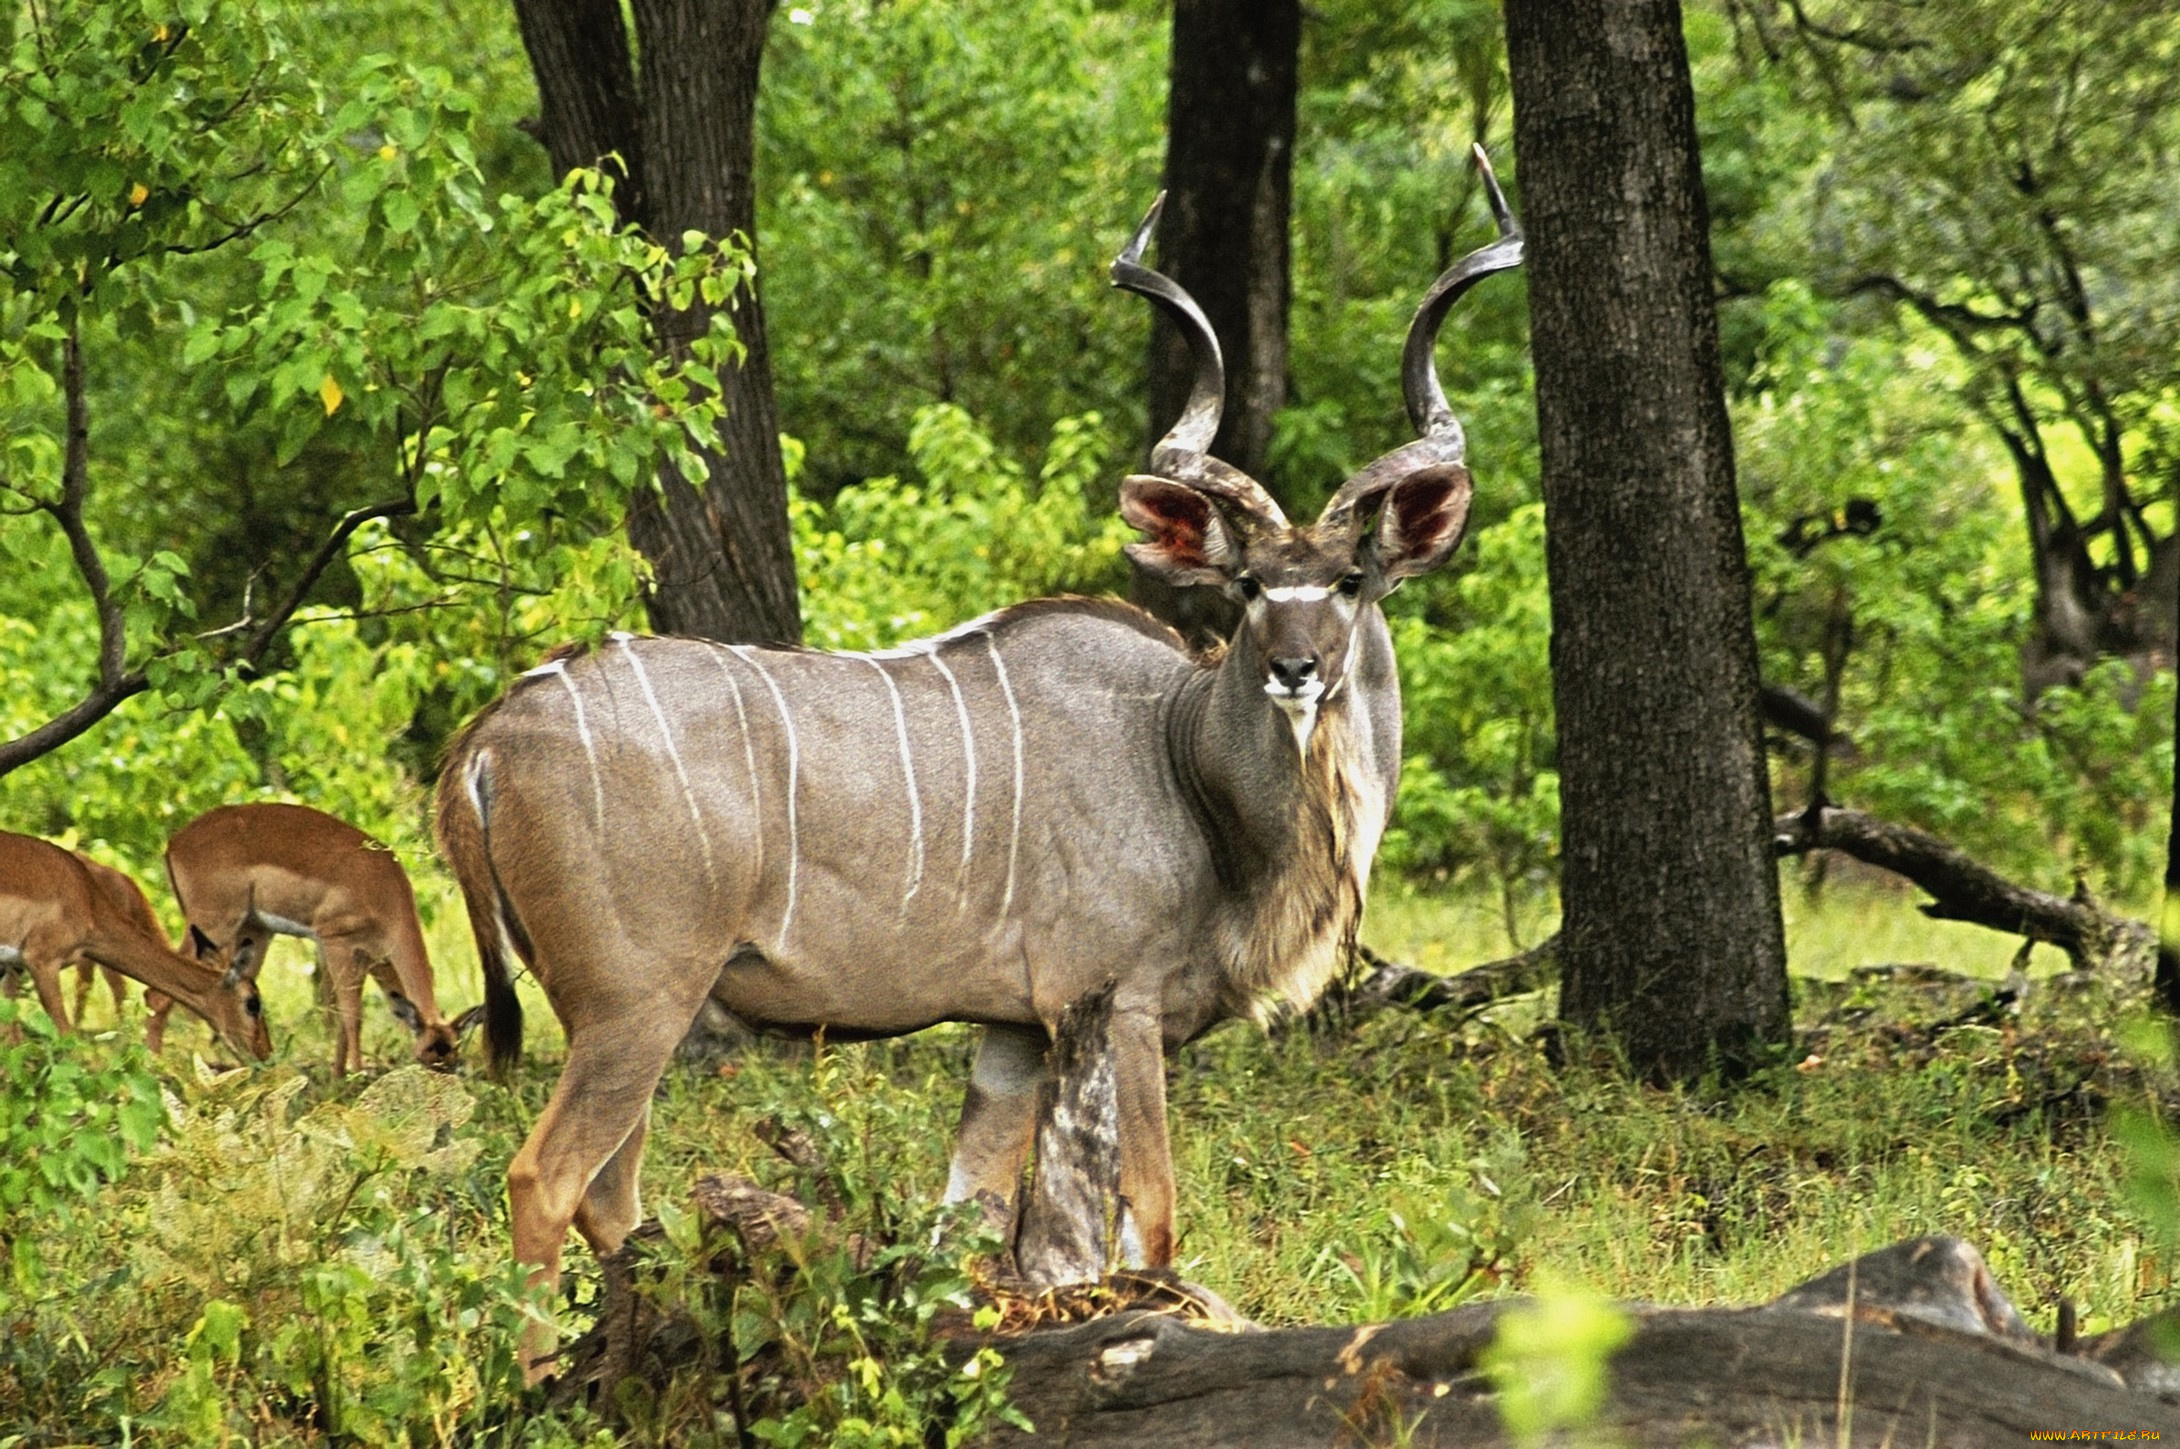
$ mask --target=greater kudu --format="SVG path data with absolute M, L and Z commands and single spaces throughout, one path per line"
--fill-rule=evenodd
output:
M 1047 1025 L 1083 993 L 1114 982 L 1112 1029 L 1130 1249 L 1149 1265 L 1171 1259 L 1173 1182 L 1165 1126 L 1163 1053 L 1227 1016 L 1311 1001 L 1350 946 L 1399 772 L 1401 721 L 1395 661 L 1379 598 L 1447 558 L 1463 531 L 1471 494 L 1461 430 L 1438 387 L 1431 346 L 1449 306 L 1478 279 L 1519 264 L 1522 243 L 1492 182 L 1502 238 L 1449 269 L 1418 309 L 1403 364 L 1405 399 L 1421 437 L 1348 479 L 1313 525 L 1292 526 L 1258 483 L 1208 455 L 1224 394 L 1220 349 L 1202 312 L 1177 285 L 1140 264 L 1156 207 L 1113 266 L 1113 281 L 1165 307 L 1197 349 L 1197 383 L 1184 415 L 1120 494 L 1125 518 L 1148 536 L 1130 554 L 1169 581 L 1226 588 L 1245 608 L 1238 635 L 1218 659 L 1193 658 L 1166 627 L 1120 602 L 1052 598 L 1017 605 L 916 644 L 873 654 L 834 654 L 630 636 L 530 671 L 451 748 L 438 791 L 438 839 L 464 891 L 487 978 L 487 1035 L 497 1062 L 520 1050 L 520 1021 L 505 954 L 526 960 L 568 1033 L 568 1056 L 555 1094 L 509 1171 L 515 1254 L 552 1278 L 571 1222 L 603 1253 L 638 1222 L 637 1174 L 655 1082 L 707 995 L 758 1028 L 878 1038 L 953 1019 L 984 1025 L 947 1195 L 1013 1200 L 1032 1133 Z

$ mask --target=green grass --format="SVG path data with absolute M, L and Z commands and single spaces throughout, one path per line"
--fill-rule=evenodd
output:
M 1842 984 L 1856 965 L 1922 961 L 1988 978 L 2005 974 L 2014 946 L 1989 932 L 1926 921 L 1904 893 L 1837 888 L 1814 908 L 1789 879 L 1787 903 L 1801 1025 L 1853 1007 L 1807 1042 L 1808 1056 L 1731 1090 L 1636 1087 L 1598 1062 L 1553 1069 L 1529 1034 L 1549 1010 L 1548 996 L 1511 1002 L 1463 1023 L 1388 1011 L 1336 1040 L 1232 1025 L 1187 1048 L 1172 1066 L 1171 1108 L 1184 1271 L 1267 1323 L 1350 1321 L 1473 1294 L 1515 1292 L 1549 1274 L 1618 1298 L 1687 1304 L 1760 1302 L 1862 1250 L 1921 1233 L 1954 1233 L 1978 1245 L 2024 1314 L 2048 1330 L 2060 1297 L 2080 1305 L 2087 1331 L 2135 1318 L 2172 1298 L 2166 1262 L 2125 1193 L 2127 1162 L 2077 1085 L 2121 1101 L 2144 1099 L 2144 1076 L 2111 1041 L 2111 1004 L 2035 1006 L 2025 1027 L 1919 1030 L 1958 1005 L 1906 984 Z M 726 1069 L 673 1069 L 656 1104 L 644 1180 L 646 1203 L 685 1202 L 695 1176 L 725 1170 L 784 1183 L 787 1173 L 749 1131 L 768 1112 L 814 1122 L 851 1177 L 906 1203 L 938 1196 L 974 1034 L 942 1027 L 905 1041 L 803 1051 L 763 1050 Z M 119 1442 L 114 1404 L 150 1411 L 182 1376 L 204 1292 L 161 1279 L 131 1252 L 127 1224 L 161 1209 L 151 1181 L 114 1188 L 105 1221 L 53 1229 L 47 1259 L 79 1289 L 65 1306 L 84 1363 L 128 1364 L 127 1383 L 93 1392 L 56 1364 L 20 1392 L 42 1407 L 78 1402 L 86 1418 L 61 1441 Z M 500 1175 L 551 1088 L 562 1049 L 548 1008 L 527 980 L 528 1064 L 508 1088 L 471 1080 L 477 1161 L 419 1195 L 446 1264 L 485 1274 L 506 1255 Z M 1447 971 L 1506 952 L 1499 910 L 1385 889 L 1373 903 L 1366 939 L 1396 958 Z M 330 1038 L 292 942 L 264 973 L 281 1055 L 313 1076 L 303 1104 L 349 1101 L 360 1085 L 329 1083 Z M 451 1014 L 481 994 L 462 918 L 436 883 L 425 892 L 442 1006 Z M 237 1383 L 257 1442 L 316 1442 L 308 1397 Z M 208 1038 L 178 1016 L 164 1066 L 186 1098 L 205 1093 L 186 1061 Z M 379 1065 L 402 1059 L 404 1038 L 371 992 L 366 1052 Z M 253 1323 L 269 1339 L 286 1311 L 275 1274 L 254 1276 Z M 143 1442 L 209 1442 L 138 1428 Z M 8 1375 L 0 1372 L 0 1424 L 9 1419 Z M 594 1271 L 578 1247 L 569 1260 L 579 1278 Z M 1530 921 L 1522 945 L 1551 929 Z

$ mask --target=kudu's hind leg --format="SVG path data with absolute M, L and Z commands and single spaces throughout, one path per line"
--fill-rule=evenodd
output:
M 570 1035 L 567 1062 L 547 1108 L 509 1167 L 508 1180 L 513 1246 L 518 1261 L 532 1265 L 531 1283 L 557 1287 L 561 1256 L 569 1226 L 579 1226 L 593 1250 L 602 1255 L 617 1249 L 634 1223 L 637 1177 L 651 1097 L 675 1047 L 694 1018 L 716 970 L 683 972 L 670 991 L 633 1003 L 616 1013 L 564 1021 Z M 526 1375 L 533 1383 L 548 1374 L 555 1335 L 550 1322 L 535 1323 L 522 1344 Z
M 1111 1028 L 1120 1146 L 1120 1191 L 1125 1202 L 1121 1235 L 1122 1256 L 1133 1266 L 1167 1267 L 1173 1258 L 1175 1186 L 1166 1123 L 1163 1030 L 1157 1007 L 1116 1007 Z
M 619 1147 L 592 1180 L 575 1214 L 574 1225 L 596 1252 L 612 1252 L 618 1247 L 641 1220 L 640 1169 L 648 1128 L 651 1100 L 647 1095 L 639 1120 Z
M 994 1025 L 983 1028 L 970 1083 L 965 1094 L 961 1120 L 944 1200 L 949 1203 L 977 1200 L 991 1193 L 1005 1206 L 1005 1220 L 992 1224 L 1003 1233 L 1010 1232 L 1017 1207 L 1022 1173 L 1035 1133 L 1037 1113 L 1047 1072 L 1044 1057 L 1047 1036 L 1037 1028 Z

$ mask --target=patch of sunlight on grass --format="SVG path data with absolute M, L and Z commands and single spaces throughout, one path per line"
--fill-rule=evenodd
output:
M 1996 980 L 2006 976 L 2021 945 L 2020 938 L 1977 925 L 1931 919 L 1916 908 L 1923 897 L 1913 890 L 1872 885 L 1832 886 L 1814 904 L 1790 871 L 1782 876 L 1782 902 L 1791 972 L 1799 976 L 1838 981 L 1859 967 L 1892 964 L 1918 964 L 1969 977 Z M 2031 954 L 2030 973 L 2041 977 L 2067 968 L 2065 953 L 2042 944 Z
M 1998 980 L 2008 975 L 2021 939 L 1974 924 L 1929 919 L 1917 907 L 1925 897 L 1908 887 L 1858 881 L 1832 884 L 1815 902 L 1801 886 L 1796 870 L 1782 871 L 1781 892 L 1791 974 L 1835 981 L 1864 966 L 1922 964 L 1971 978 Z M 1481 891 L 1427 891 L 1393 879 L 1373 885 L 1362 933 L 1364 942 L 1388 958 L 1428 971 L 1449 974 L 1506 957 L 1538 944 L 1558 928 L 1557 902 L 1546 900 L 1527 904 L 1517 912 L 1518 938 L 1510 938 L 1499 900 Z M 2031 956 L 2030 975 L 2042 977 L 2067 968 L 2064 952 L 2039 944 Z
M 1471 890 L 1428 890 L 1382 876 L 1371 889 L 1362 929 L 1362 941 L 1389 958 L 1428 971 L 1449 974 L 1506 957 L 1538 944 L 1559 928 L 1556 900 L 1527 901 L 1516 908 L 1515 937 L 1510 937 L 1502 905 L 1495 896 Z

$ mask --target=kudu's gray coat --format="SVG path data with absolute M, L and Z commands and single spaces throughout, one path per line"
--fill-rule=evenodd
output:
M 1032 1132 L 1046 1029 L 1068 1003 L 1110 981 L 1127 1239 L 1132 1255 L 1159 1266 L 1172 1254 L 1172 1180 L 1164 1120 L 1163 1052 L 1228 1016 L 1312 1001 L 1350 945 L 1397 780 L 1402 726 L 1393 648 L 1377 600 L 1402 578 L 1437 566 L 1458 542 L 1470 499 L 1459 428 L 1440 394 L 1429 352 L 1443 313 L 1474 280 L 1519 263 L 1519 238 L 1500 204 L 1502 240 L 1458 264 L 1431 290 L 1412 330 L 1404 378 L 1421 439 L 1351 478 L 1314 525 L 1290 526 L 1258 484 L 1206 455 L 1223 388 L 1216 342 L 1192 300 L 1138 261 L 1156 209 L 1114 267 L 1115 280 L 1171 310 L 1200 350 L 1199 388 L 1188 412 L 1123 493 L 1123 512 L 1147 537 L 1130 552 L 1171 581 L 1224 586 L 1245 604 L 1242 628 L 1221 658 L 1193 658 L 1166 627 L 1120 602 L 1057 598 L 1020 604 L 920 643 L 873 654 L 834 654 L 626 636 L 531 671 L 456 744 L 440 784 L 440 842 L 465 892 L 487 974 L 487 1033 L 497 1060 L 520 1048 L 505 953 L 526 959 L 569 1033 L 568 1063 L 550 1105 L 509 1171 L 516 1255 L 552 1275 L 571 1221 L 603 1253 L 638 1221 L 636 1182 L 650 1099 L 661 1069 L 708 995 L 754 1026 L 847 1038 L 894 1035 L 950 1019 L 985 1025 L 948 1193 L 1013 1201 Z

